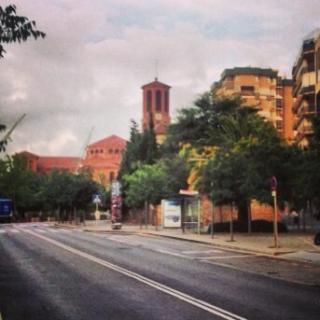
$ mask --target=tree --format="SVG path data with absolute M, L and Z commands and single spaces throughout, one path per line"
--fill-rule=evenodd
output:
M 238 209 L 238 217 L 241 222 L 247 223 L 248 217 L 248 206 L 253 198 L 264 203 L 271 203 L 270 187 L 268 183 L 271 176 L 277 176 L 279 183 L 279 200 L 287 200 L 291 191 L 290 176 L 292 173 L 292 167 L 288 166 L 289 161 L 288 157 L 293 151 L 281 140 L 272 124 L 266 121 L 255 113 L 253 109 L 242 108 L 231 114 L 221 116 L 219 130 L 216 131 L 219 142 L 218 148 L 216 153 L 204 169 L 202 181 L 204 190 L 214 199 L 216 203 L 235 203 Z
M 235 113 L 241 106 L 241 102 L 239 98 L 217 98 L 213 92 L 206 92 L 197 99 L 192 107 L 181 109 L 178 115 L 177 122 L 168 126 L 168 134 L 165 142 L 163 148 L 173 152 L 178 152 L 181 145 L 188 144 L 196 148 L 202 148 L 219 144 L 219 139 L 217 133 L 220 129 L 220 120 L 223 115 Z
M 31 36 L 35 39 L 40 38 L 38 37 L 45 38 L 45 33 L 36 29 L 36 25 L 35 21 L 30 21 L 27 17 L 21 16 L 16 15 L 16 5 L 10 5 L 4 8 L 0 7 L 0 58 L 3 58 L 6 51 L 3 47 L 2 43 L 22 42 L 27 41 Z
M 46 202 L 52 210 L 57 210 L 59 217 L 64 219 L 68 216 L 75 216 L 77 210 L 79 209 L 86 210 L 91 203 L 93 194 L 100 192 L 100 186 L 85 174 L 81 174 L 75 175 L 66 171 L 52 170 L 48 176 L 47 184 L 45 190 L 45 196 Z
M 42 178 L 38 176 L 33 172 L 27 169 L 26 159 L 20 155 L 15 155 L 11 157 L 8 156 L 4 159 L 0 160 L 0 195 L 7 197 L 13 200 L 15 218 L 19 217 L 24 218 L 25 212 L 29 210 L 36 210 L 43 206 L 43 200 L 41 192 L 41 187 L 43 183 Z
M 0 140 L 0 153 L 5 151 L 5 146 L 7 142 L 8 141 L 2 140 Z M 0 133 L 6 129 L 6 126 L 2 124 L 0 124 Z

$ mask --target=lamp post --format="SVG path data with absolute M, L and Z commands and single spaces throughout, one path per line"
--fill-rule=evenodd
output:
M 274 242 L 274 247 L 277 248 L 278 248 L 278 224 L 277 201 L 277 180 L 275 176 L 274 175 L 271 179 L 270 186 L 271 184 L 271 194 L 273 198 L 274 210 L 273 224 Z

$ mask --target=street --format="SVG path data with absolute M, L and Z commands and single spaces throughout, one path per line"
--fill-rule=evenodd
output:
M 118 232 L 110 233 L 91 233 L 54 227 L 46 224 L 13 224 L 0 226 L 0 312 L 3 320 L 28 319 L 196 319 L 319 319 L 320 309 L 320 288 L 295 281 L 291 271 L 298 267 L 291 263 L 256 255 L 217 248 L 201 244 L 171 239 Z M 306 273 L 308 269 L 301 269 L 301 273 Z

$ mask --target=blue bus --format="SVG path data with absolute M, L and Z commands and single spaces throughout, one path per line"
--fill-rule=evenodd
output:
M 12 199 L 0 198 L 0 222 L 11 222 L 12 216 Z

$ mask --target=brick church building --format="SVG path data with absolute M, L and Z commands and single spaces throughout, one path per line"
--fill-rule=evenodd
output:
M 86 146 L 85 158 L 65 156 L 44 156 L 25 151 L 19 153 L 26 157 L 28 169 L 43 174 L 47 174 L 54 169 L 61 170 L 65 170 L 74 173 L 78 172 L 80 168 L 88 168 L 92 171 L 93 179 L 98 182 L 104 185 L 109 185 L 111 181 L 117 177 L 121 162 L 122 156 L 126 146 L 127 141 L 116 135 L 112 135 Z M 157 142 L 161 143 L 165 140 L 166 126 L 170 123 L 169 106 L 169 94 L 170 86 L 160 82 L 156 77 L 153 82 L 143 85 L 142 88 L 143 93 L 142 100 L 142 130 L 145 130 L 150 124 L 152 119 L 156 136 Z
M 60 170 L 64 170 L 75 173 L 81 168 L 86 167 L 92 171 L 93 179 L 98 182 L 108 186 L 112 180 L 117 177 L 122 157 L 126 144 L 126 140 L 116 135 L 112 135 L 103 139 L 93 143 L 87 146 L 84 160 L 79 157 L 55 156 L 45 156 L 39 155 L 26 151 L 19 153 L 25 157 L 27 161 L 27 165 L 30 170 L 43 174 L 47 174 L 54 169 Z

